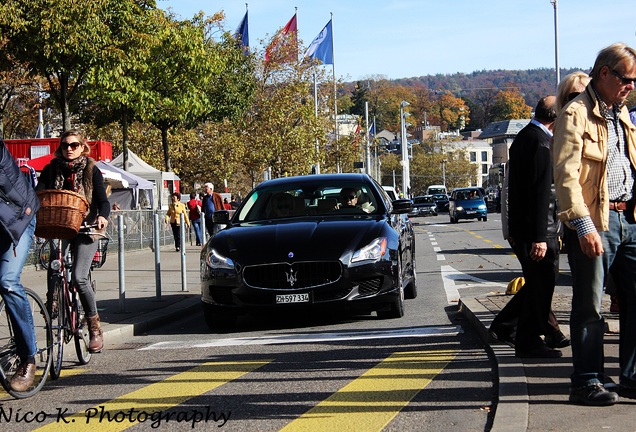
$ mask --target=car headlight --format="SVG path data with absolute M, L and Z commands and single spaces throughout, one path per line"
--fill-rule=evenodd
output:
M 214 249 L 210 249 L 207 255 L 206 260 L 207 265 L 212 269 L 227 269 L 234 270 L 234 263 L 232 259 L 224 256 L 220 254 Z
M 486 205 L 480 205 L 479 204 L 478 209 L 483 210 L 487 209 L 486 208 Z
M 462 206 L 457 206 L 456 209 L 456 211 L 462 211 L 464 210 Z
M 358 250 L 354 252 L 351 259 L 351 263 L 369 260 L 376 261 L 380 259 L 386 253 L 387 249 L 387 240 L 384 236 L 379 238 L 377 238 L 367 245 Z

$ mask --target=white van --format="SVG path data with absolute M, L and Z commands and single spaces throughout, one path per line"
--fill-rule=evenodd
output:
M 426 195 L 436 195 L 441 194 L 448 195 L 447 190 L 445 185 L 431 185 L 427 187 Z

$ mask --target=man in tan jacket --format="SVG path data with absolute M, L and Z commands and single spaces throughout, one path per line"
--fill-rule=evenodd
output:
M 592 80 L 585 91 L 567 105 L 560 113 L 555 123 L 553 144 L 555 184 L 560 210 L 559 218 L 566 223 L 565 236 L 573 279 L 573 295 L 570 325 L 574 371 L 571 376 L 570 402 L 588 405 L 612 405 L 618 401 L 618 395 L 636 399 L 636 227 L 634 207 L 634 182 L 636 170 L 636 130 L 623 103 L 633 89 L 636 78 L 636 50 L 620 43 L 600 50 L 591 73 Z M 600 310 L 605 277 L 611 266 L 614 270 L 624 297 L 625 311 L 621 307 L 620 364 L 620 384 L 618 394 L 605 388 L 614 383 L 604 373 L 603 337 L 605 326 Z

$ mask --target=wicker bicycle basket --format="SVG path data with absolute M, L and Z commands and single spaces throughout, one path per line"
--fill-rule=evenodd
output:
M 69 239 L 76 236 L 85 217 L 88 206 L 88 202 L 81 194 L 66 190 L 43 190 L 36 193 L 41 203 L 37 214 L 35 235 L 42 238 L 65 239 Z

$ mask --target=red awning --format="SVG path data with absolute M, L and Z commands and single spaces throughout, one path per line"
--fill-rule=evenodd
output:
M 26 164 L 30 166 L 33 168 L 38 172 L 42 171 L 45 166 L 50 163 L 50 162 L 54 157 L 54 156 L 51 152 L 51 154 L 28 160 Z

